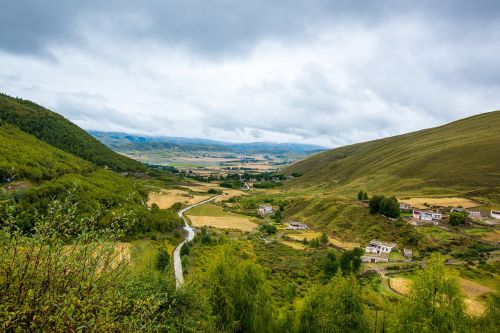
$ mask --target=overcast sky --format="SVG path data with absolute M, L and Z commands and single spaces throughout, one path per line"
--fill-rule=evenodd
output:
M 143 134 L 194 137 L 234 141 L 269 141 L 314 143 L 332 147 L 427 128 L 478 113 L 500 109 L 500 1 L 396 1 L 270 0 L 234 1 L 187 0 L 171 1 L 92 0 L 78 1 L 56 0 L 0 0 L 0 91 L 34 101 L 62 114 L 85 129 L 124 131 Z

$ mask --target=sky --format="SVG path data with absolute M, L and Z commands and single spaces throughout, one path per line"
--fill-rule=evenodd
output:
M 264 141 L 306 143 L 335 147 L 436 126 L 472 115 L 500 109 L 500 1 L 410 1 L 256 0 L 248 1 L 210 0 L 143 0 L 92 0 L 78 1 L 56 0 L 0 0 L 0 92 L 29 99 L 63 115 L 85 129 L 128 132 L 138 134 L 204 138 L 240 142 Z

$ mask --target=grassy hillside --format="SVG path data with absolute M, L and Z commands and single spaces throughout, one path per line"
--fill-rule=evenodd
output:
M 47 180 L 69 173 L 79 173 L 88 172 L 96 168 L 92 163 L 65 152 L 46 143 L 30 135 L 11 125 L 5 124 L 0 126 L 0 183 L 8 178 L 14 177 L 15 179 L 26 178 L 34 181 Z
M 326 189 L 335 189 L 348 193 L 361 189 L 371 191 L 401 193 L 412 193 L 423 191 L 428 193 L 453 192 L 469 192 L 487 196 L 499 192 L 500 186 L 500 111 L 481 114 L 442 126 L 398 136 L 342 147 L 318 154 L 297 163 L 284 170 L 286 174 L 298 173 L 303 174 L 289 185 L 296 188 L 315 187 Z
M 92 162 L 97 165 L 102 166 L 107 166 L 116 171 L 135 170 L 142 170 L 143 166 L 138 162 L 116 153 L 111 150 L 80 128 L 63 117 L 32 102 L 0 94 L 0 120 L 13 125 L 45 142 L 62 150 Z

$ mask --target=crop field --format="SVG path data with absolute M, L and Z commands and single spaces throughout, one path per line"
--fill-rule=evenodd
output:
M 347 250 L 351 250 L 357 247 L 361 247 L 359 243 L 351 242 L 345 242 L 335 238 L 329 237 L 329 239 L 330 243 L 337 247 Z
M 150 206 L 155 203 L 159 208 L 164 209 L 168 209 L 177 202 L 188 205 L 197 203 L 207 199 L 210 195 L 192 195 L 185 191 L 174 189 L 163 189 L 159 192 L 153 192 L 149 193 L 147 205 Z
M 391 277 L 389 280 L 390 287 L 398 293 L 404 295 L 405 295 L 409 294 L 412 282 L 410 279 L 399 277 Z
M 433 206 L 450 207 L 448 206 L 457 207 L 470 208 L 474 207 L 481 206 L 481 204 L 475 201 L 469 199 L 463 198 L 454 197 L 442 198 L 416 197 L 418 198 L 400 199 L 400 201 L 407 203 L 414 207 L 421 209 L 426 208 L 426 204 L 429 206 Z
M 306 230 L 308 231 L 294 231 L 291 233 L 286 234 L 286 236 L 293 239 L 298 241 L 302 241 L 305 238 L 309 241 L 315 238 L 319 238 L 321 235 L 321 233 L 320 232 L 312 231 Z
M 245 231 L 251 231 L 257 228 L 257 224 L 253 222 L 247 217 L 224 211 L 222 208 L 211 204 L 205 204 L 196 207 L 188 211 L 187 216 L 191 221 L 192 225 L 196 227 L 206 226 L 224 229 L 235 229 Z

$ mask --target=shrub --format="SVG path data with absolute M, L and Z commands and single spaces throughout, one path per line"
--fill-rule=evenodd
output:
M 155 260 L 155 266 L 158 271 L 164 272 L 168 266 L 170 261 L 170 257 L 168 253 L 165 249 L 165 248 L 162 247 L 158 249 Z

